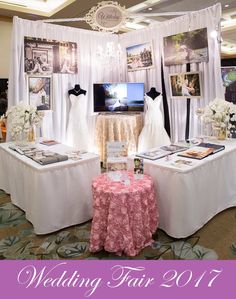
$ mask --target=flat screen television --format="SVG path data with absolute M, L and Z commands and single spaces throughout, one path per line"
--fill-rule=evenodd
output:
M 97 83 L 93 85 L 94 99 L 94 112 L 134 112 L 139 111 L 139 112 L 143 111 L 144 107 L 144 83 Z

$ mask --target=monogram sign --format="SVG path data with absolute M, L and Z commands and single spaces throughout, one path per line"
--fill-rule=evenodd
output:
M 113 28 L 119 26 L 123 19 L 123 15 L 122 11 L 118 8 L 112 5 L 104 7 L 102 7 L 98 9 L 95 15 L 96 21 L 99 26 L 106 28 Z
M 98 5 L 97 6 L 92 8 L 86 16 L 85 18 L 87 23 L 91 24 L 90 25 L 94 30 L 103 31 L 117 32 L 120 28 L 122 26 L 125 24 L 126 16 L 126 12 L 125 7 L 121 7 L 117 2 L 109 1 L 105 1 L 98 3 Z

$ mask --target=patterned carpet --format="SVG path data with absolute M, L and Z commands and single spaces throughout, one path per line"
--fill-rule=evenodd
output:
M 31 224 L 26 220 L 24 212 L 11 204 L 9 195 L 0 190 L 0 259 L 5 259 L 9 260 L 18 259 L 85 259 L 89 260 L 98 259 L 104 260 L 115 259 L 130 259 L 125 256 L 119 256 L 103 251 L 95 254 L 89 253 L 89 242 L 91 222 L 86 223 L 68 228 L 52 234 L 41 236 L 35 235 Z M 132 259 L 137 259 L 156 260 L 161 259 L 165 260 L 170 259 L 182 259 L 186 260 L 195 259 L 219 259 L 223 260 L 236 259 L 236 208 L 231 208 L 219 214 L 195 234 L 185 239 L 173 239 L 160 230 L 157 230 L 154 236 L 155 241 L 152 246 L 146 248 L 137 256 Z

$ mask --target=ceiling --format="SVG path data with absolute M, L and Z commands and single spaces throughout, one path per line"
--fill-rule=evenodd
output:
M 223 12 L 221 25 L 222 29 L 222 56 L 232 57 L 236 57 L 236 0 L 223 0 L 219 1 L 213 0 L 151 0 L 144 1 L 136 0 L 118 0 L 119 4 L 126 7 L 130 12 L 139 14 L 166 13 L 184 11 L 193 11 L 202 9 L 213 5 L 219 2 L 221 3 Z M 22 18 L 34 20 L 50 18 L 54 19 L 61 18 L 83 18 L 94 5 L 95 7 L 100 0 L 87 0 L 85 1 L 75 0 L 6 0 L 4 1 L 0 1 L 0 20 L 10 21 L 14 15 L 16 15 Z M 141 28 L 147 26 L 151 23 L 164 21 L 174 17 L 175 16 L 164 16 L 158 17 L 146 16 L 144 17 L 135 18 L 132 23 L 127 24 L 123 31 L 127 31 L 136 28 Z M 83 21 L 79 21 L 77 22 L 71 22 L 59 23 L 64 25 L 69 26 L 87 29 L 91 29 L 87 23 Z

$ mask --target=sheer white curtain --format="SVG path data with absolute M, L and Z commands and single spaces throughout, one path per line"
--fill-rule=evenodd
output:
M 142 70 L 135 72 L 127 72 L 125 55 L 122 56 L 122 71 L 124 80 L 145 82 L 147 92 L 152 85 L 156 87 L 158 91 L 161 91 L 161 56 L 163 56 L 163 37 L 188 31 L 207 27 L 208 33 L 209 59 L 208 63 L 204 62 L 190 65 L 191 71 L 201 71 L 202 75 L 203 91 L 203 99 L 191 99 L 190 118 L 190 137 L 196 136 L 198 132 L 197 116 L 195 114 L 196 107 L 203 107 L 217 96 L 224 98 L 223 86 L 221 82 L 220 59 L 220 47 L 217 38 L 211 38 L 211 32 L 217 29 L 219 25 L 221 16 L 221 4 L 216 4 L 214 6 L 167 21 L 147 27 L 149 28 L 123 34 L 120 37 L 120 43 L 124 53 L 126 47 L 152 40 L 154 51 L 155 68 L 148 70 Z M 173 73 L 186 72 L 186 65 L 175 65 L 177 66 L 164 67 L 164 76 L 167 94 L 171 125 L 171 137 L 172 141 L 180 140 L 185 138 L 186 118 L 186 100 L 182 99 L 174 100 L 170 98 L 169 74 Z
M 223 97 L 223 89 L 221 81 L 220 64 L 220 52 L 218 40 L 210 36 L 211 31 L 215 30 L 219 24 L 221 16 L 221 5 L 217 4 L 206 9 L 164 22 L 150 26 L 148 28 L 119 35 L 96 32 L 34 21 L 25 20 L 15 17 L 13 23 L 13 29 L 11 59 L 9 82 L 9 106 L 17 104 L 21 101 L 28 102 L 26 78 L 24 71 L 24 36 L 28 36 L 63 41 L 78 42 L 78 65 L 79 71 L 77 75 L 65 74 L 53 74 L 53 111 L 46 112 L 43 125 L 43 136 L 50 138 L 55 138 L 65 144 L 67 123 L 70 106 L 68 92 L 75 84 L 80 84 L 83 89 L 87 90 L 87 106 L 83 108 L 86 114 L 90 131 L 90 139 L 91 149 L 93 149 L 95 118 L 93 111 L 93 83 L 100 82 L 113 82 L 124 81 L 145 83 L 146 93 L 153 85 L 161 93 L 161 57 L 163 53 L 163 37 L 181 32 L 208 27 L 209 63 L 191 64 L 191 71 L 198 70 L 202 72 L 203 78 L 203 90 L 204 98 L 200 100 L 196 99 L 191 99 L 190 137 L 197 135 L 197 117 L 195 113 L 196 108 L 205 105 L 216 97 Z M 186 72 L 186 65 L 178 65 L 176 66 L 164 67 L 164 73 L 171 123 L 171 133 L 172 141 L 183 139 L 185 134 L 186 120 L 186 100 L 171 100 L 169 92 L 169 73 Z M 151 69 L 132 72 L 127 72 L 126 61 L 126 47 L 137 44 L 149 42 L 151 40 L 153 45 L 155 67 Z M 106 57 L 107 44 L 114 46 L 113 56 L 115 53 L 117 57 Z M 119 44 L 122 52 L 116 52 Z
M 220 45 L 217 39 L 211 36 L 211 32 L 219 28 L 221 13 L 221 5 L 219 4 L 214 5 L 214 6 L 165 22 L 160 25 L 160 31 L 161 35 L 160 44 L 163 50 L 163 37 L 175 34 L 179 32 L 184 32 L 206 27 L 208 31 L 209 62 L 196 63 L 190 64 L 190 71 L 201 71 L 202 79 L 203 99 L 191 99 L 190 112 L 190 133 L 189 131 L 190 138 L 196 136 L 198 133 L 198 121 L 195 112 L 198 107 L 203 107 L 216 97 L 224 98 L 223 85 L 222 87 L 220 64 L 221 66 L 220 57 Z M 173 73 L 186 72 L 186 65 L 181 66 L 177 65 L 177 66 L 164 67 L 164 73 L 167 90 L 167 94 L 171 118 L 171 135 L 173 141 L 180 140 L 185 138 L 186 116 L 186 100 L 178 99 L 171 99 L 170 97 L 169 74 Z
M 81 87 L 87 91 L 87 105 L 84 109 L 84 113 L 87 115 L 88 125 L 91 133 L 88 137 L 90 140 L 90 146 L 93 150 L 94 137 L 95 115 L 93 112 L 93 83 L 97 82 L 112 81 L 118 81 L 119 77 L 118 68 L 119 59 L 114 59 L 112 64 L 108 61 L 102 55 L 98 55 L 99 46 L 104 52 L 108 42 L 117 45 L 118 36 L 113 34 L 96 32 L 68 27 L 26 20 L 14 16 L 13 25 L 11 60 L 9 83 L 9 106 L 16 105 L 21 101 L 28 103 L 27 86 L 27 77 L 24 72 L 24 36 L 34 37 L 62 41 L 76 42 L 78 46 L 77 58 L 78 64 L 78 74 L 52 74 L 53 84 L 52 88 L 53 92 L 53 111 L 46 111 L 42 127 L 43 135 L 48 138 L 54 138 L 64 143 L 66 142 L 66 130 L 70 105 L 68 94 L 68 90 L 74 87 L 75 84 L 80 84 Z

